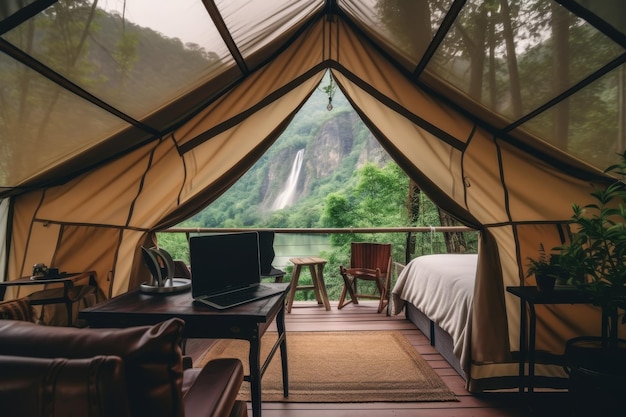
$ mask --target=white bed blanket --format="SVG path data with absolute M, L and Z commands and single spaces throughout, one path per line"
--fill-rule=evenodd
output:
M 452 337 L 454 354 L 460 359 L 463 369 L 468 368 L 470 362 L 471 316 L 473 295 L 477 264 L 477 254 L 438 254 L 418 257 L 409 262 L 400 274 L 392 291 L 392 314 L 399 314 L 407 302 L 412 304 L 438 325 Z

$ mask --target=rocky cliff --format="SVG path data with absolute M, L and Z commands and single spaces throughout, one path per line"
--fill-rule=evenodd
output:
M 389 160 L 389 156 L 383 149 L 355 112 L 351 110 L 338 113 L 322 125 L 312 139 L 303 148 L 300 146 L 286 147 L 272 155 L 267 161 L 266 173 L 261 192 L 262 207 L 266 210 L 274 210 L 289 206 L 299 200 L 317 193 L 319 187 L 329 178 L 341 171 L 352 173 L 367 162 L 372 162 L 382 165 Z M 293 188 L 290 200 L 282 207 L 274 205 L 277 200 L 282 200 L 289 191 L 290 183 Z M 299 150 L 303 150 L 301 162 L 297 156 Z M 293 178 L 296 173 L 298 178 Z

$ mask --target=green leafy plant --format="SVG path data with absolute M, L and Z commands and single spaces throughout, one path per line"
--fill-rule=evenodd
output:
M 528 262 L 527 265 L 526 278 L 530 277 L 534 275 L 536 279 L 537 285 L 541 290 L 546 289 L 551 289 L 556 281 L 562 277 L 562 271 L 560 267 L 555 261 L 556 258 L 551 254 L 549 257 L 542 242 L 539 246 L 537 259 L 527 258 Z
M 527 258 L 528 261 L 526 275 L 527 278 L 537 274 L 544 275 L 550 275 L 552 268 L 552 266 L 548 259 L 543 243 L 540 243 L 538 251 L 539 254 L 537 259 Z
M 582 206 L 573 203 L 573 215 L 571 221 L 574 230 L 569 243 L 555 248 L 559 253 L 559 264 L 576 283 L 581 290 L 588 294 L 593 304 L 601 307 L 603 315 L 602 324 L 602 336 L 609 345 L 617 345 L 619 316 L 622 316 L 622 324 L 626 323 L 624 312 L 626 305 L 626 187 L 623 180 L 626 176 L 626 151 L 621 155 L 621 162 L 608 168 L 604 171 L 622 177 L 603 188 L 597 188 L 591 194 L 595 202 Z

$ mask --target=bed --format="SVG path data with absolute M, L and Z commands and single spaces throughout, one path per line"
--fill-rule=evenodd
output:
M 391 314 L 398 314 L 404 310 L 406 315 L 429 339 L 432 346 L 466 379 L 470 364 L 470 347 L 472 315 L 472 303 L 477 264 L 477 254 L 437 254 L 420 256 L 410 261 L 400 273 L 392 291 Z

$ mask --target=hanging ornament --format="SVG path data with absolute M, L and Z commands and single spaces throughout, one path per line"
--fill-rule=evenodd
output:
M 336 84 L 332 75 L 333 74 L 329 72 L 329 81 L 328 85 L 320 89 L 322 91 L 328 96 L 328 103 L 326 107 L 327 110 L 330 111 L 333 109 L 332 100 L 337 88 Z

